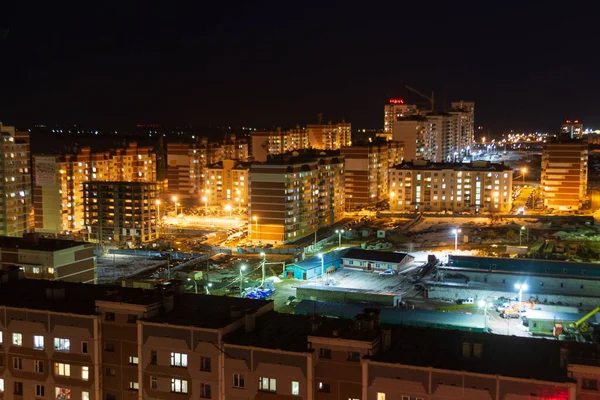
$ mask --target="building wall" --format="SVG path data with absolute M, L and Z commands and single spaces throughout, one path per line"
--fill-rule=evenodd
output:
M 207 168 L 207 176 L 206 183 L 202 192 L 202 197 L 206 196 L 208 200 L 209 206 L 217 205 L 222 207 L 228 204 L 232 207 L 236 207 L 240 208 L 246 205 L 248 201 L 249 171 L 249 167 L 246 167 L 247 164 L 242 165 L 238 160 L 228 159 L 208 167 Z
M 0 235 L 9 236 L 21 236 L 30 230 L 30 216 L 32 205 L 32 199 L 30 153 L 30 140 L 28 132 L 17 131 L 13 127 L 0 124 Z
M 435 169 L 427 168 L 428 163 L 416 162 L 413 167 L 404 168 L 400 166 L 390 169 L 390 211 L 441 211 L 446 210 L 456 212 L 509 212 L 512 207 L 512 171 L 508 168 L 490 168 L 487 164 L 475 161 L 470 168 L 465 164 L 458 164 L 454 167 Z
M 546 143 L 544 147 L 542 155 L 542 169 L 541 184 L 543 189 L 544 203 L 546 207 L 561 210 L 573 210 L 580 209 L 584 204 L 587 192 L 588 166 L 588 148 L 587 144 L 579 143 Z
M 372 205 L 382 201 L 388 198 L 388 178 L 389 160 L 388 150 L 389 144 L 387 142 L 360 146 L 342 147 L 341 152 L 345 160 L 344 183 L 344 188 L 346 199 L 346 210 L 358 207 Z

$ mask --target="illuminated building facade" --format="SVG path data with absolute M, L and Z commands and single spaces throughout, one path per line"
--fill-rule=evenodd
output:
M 265 163 L 252 163 L 250 168 L 249 205 L 249 236 L 254 241 L 279 244 L 291 242 L 312 234 L 321 227 L 328 226 L 342 219 L 344 211 L 344 159 L 338 151 L 326 152 L 311 150 L 301 150 L 269 157 Z
M 36 231 L 44 233 L 55 233 L 65 231 L 78 231 L 84 229 L 83 187 L 84 183 L 94 181 L 147 182 L 156 182 L 156 156 L 151 147 L 138 147 L 136 143 L 131 143 L 127 148 L 110 150 L 106 152 L 92 152 L 90 148 L 83 148 L 78 154 L 52 155 L 37 155 L 33 157 L 34 195 L 33 205 Z
M 420 113 L 416 105 L 405 104 L 403 99 L 391 99 L 388 104 L 384 106 L 384 135 L 389 136 L 391 141 L 394 136 L 394 122 L 399 118 L 403 118 L 410 115 L 414 115 Z
M 564 124 L 561 125 L 561 133 L 569 135 L 570 139 L 582 139 L 584 131 L 583 124 L 578 120 L 566 120 Z
M 241 162 L 237 160 L 227 159 L 206 167 L 206 174 L 205 185 L 202 191 L 202 204 L 209 206 L 221 206 L 228 205 L 232 207 L 242 208 L 247 206 L 248 200 L 249 172 L 250 166 L 250 162 Z M 204 201 L 205 196 L 207 201 Z
M 412 162 L 404 162 L 390 169 L 389 175 L 390 205 L 390 211 L 443 211 L 481 213 L 490 213 L 509 212 L 512 207 L 512 169 L 502 164 L 492 163 L 485 161 L 475 161 L 471 163 L 434 163 L 422 160 L 417 160 Z
M 0 124 L 0 201 L 0 235 L 9 236 L 21 236 L 30 230 L 30 216 L 32 203 L 30 163 L 30 140 L 28 132 L 17 131 L 14 127 Z
M 157 221 L 157 183 L 131 182 L 108 182 L 92 181 L 83 184 L 83 201 L 85 212 L 84 223 L 89 233 L 89 238 L 101 243 L 113 241 L 123 243 L 127 242 L 138 243 L 154 240 L 158 238 Z
M 562 210 L 578 210 L 583 206 L 587 193 L 588 167 L 588 144 L 576 141 L 565 141 L 554 143 L 546 143 L 543 148 L 541 165 L 542 169 L 541 184 L 543 190 L 544 204 L 547 208 Z

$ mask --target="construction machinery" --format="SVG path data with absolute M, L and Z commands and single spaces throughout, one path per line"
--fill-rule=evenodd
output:
M 591 311 L 583 317 L 577 321 L 573 323 L 571 323 L 566 331 L 568 335 L 574 336 L 577 341 L 587 341 L 591 340 L 591 334 L 589 325 L 587 321 L 600 311 L 600 307 L 597 307 Z
M 434 99 L 434 94 L 433 90 L 432 93 L 431 97 L 429 97 L 420 92 L 413 88 L 407 85 L 405 85 L 405 88 L 426 99 L 431 103 L 431 112 L 435 112 L 434 107 L 435 106 Z

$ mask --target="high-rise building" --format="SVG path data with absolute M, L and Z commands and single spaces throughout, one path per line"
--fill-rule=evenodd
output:
M 206 172 L 205 186 L 202 192 L 202 199 L 207 198 L 207 205 L 227 205 L 240 208 L 246 207 L 248 200 L 249 175 L 250 163 L 231 159 L 227 159 L 208 166 Z
M 337 150 L 342 147 L 351 145 L 351 123 L 343 121 L 339 123 L 333 124 L 331 121 L 326 124 L 310 124 L 306 126 L 306 133 L 308 137 L 309 146 L 315 149 L 326 150 Z
M 581 139 L 583 135 L 583 124 L 578 120 L 566 120 L 564 124 L 561 125 L 561 133 L 568 135 L 572 139 Z
M 588 167 L 588 145 L 579 141 L 562 140 L 555 143 L 546 143 L 543 148 L 541 167 L 541 185 L 543 190 L 544 204 L 547 208 L 562 210 L 578 210 L 583 206 L 587 193 Z
M 101 243 L 113 241 L 123 243 L 129 242 L 135 244 L 158 239 L 157 188 L 157 183 L 133 182 L 111 182 L 91 181 L 83 184 L 83 202 L 85 210 L 84 223 L 89 233 L 89 238 Z
M 33 205 L 36 231 L 44 233 L 55 233 L 63 231 L 78 231 L 84 229 L 83 183 L 94 181 L 155 182 L 157 178 L 156 167 L 156 157 L 151 147 L 138 147 L 136 143 L 130 143 L 127 148 L 115 149 L 104 152 L 92 152 L 90 148 L 83 148 L 78 154 L 48 155 L 33 155 L 34 198 Z
M 391 140 L 401 142 L 404 149 L 404 159 L 409 161 L 422 159 L 437 162 L 460 162 L 470 160 L 471 151 L 474 143 L 474 102 L 451 102 L 451 109 L 447 112 L 432 112 L 428 110 L 420 110 L 413 106 L 406 105 L 402 103 L 385 105 L 384 132 L 381 136 Z M 389 128 L 386 132 L 385 127 Z
M 414 115 L 420 113 L 416 105 L 405 104 L 404 100 L 400 99 L 390 99 L 389 104 L 384 106 L 384 129 L 383 134 L 392 138 L 394 135 L 394 122 L 399 118 L 403 118 L 410 115 Z
M 321 227 L 330 225 L 342 218 L 344 210 L 344 159 L 338 151 L 328 152 L 309 150 L 299 150 L 293 152 L 271 156 L 265 163 L 252 163 L 250 168 L 249 205 L 249 235 L 252 240 L 269 243 L 288 243 L 312 234 Z
M 7 236 L 21 236 L 30 230 L 30 219 L 32 199 L 30 153 L 30 140 L 28 132 L 18 131 L 13 127 L 0 124 L 0 134 L 2 138 L 0 145 L 0 235 Z
M 356 143 L 349 147 L 345 147 L 341 148 L 341 153 L 344 157 L 345 163 L 344 180 L 345 200 L 346 210 L 351 210 L 357 207 L 364 207 L 376 204 L 388 198 L 388 170 L 390 166 L 390 153 L 392 146 L 396 142 L 381 140 L 376 140 L 375 142 L 360 144 Z
M 410 162 L 406 161 L 390 169 L 389 175 L 390 199 L 390 211 L 448 211 L 457 212 L 488 213 L 509 212 L 512 207 L 512 169 L 504 164 L 492 163 L 485 161 L 476 161 L 469 163 L 434 163 L 423 160 L 417 160 Z

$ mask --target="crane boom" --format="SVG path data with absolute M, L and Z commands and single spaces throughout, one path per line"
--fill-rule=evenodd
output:
M 582 318 L 573 324 L 573 327 L 578 328 L 590 318 L 600 311 L 600 307 L 597 307 Z
M 428 100 L 431 104 L 431 110 L 433 113 L 434 109 L 434 93 L 432 90 L 432 94 L 431 97 L 429 97 L 425 95 L 413 88 L 407 85 L 405 85 L 405 88 L 415 93 Z

